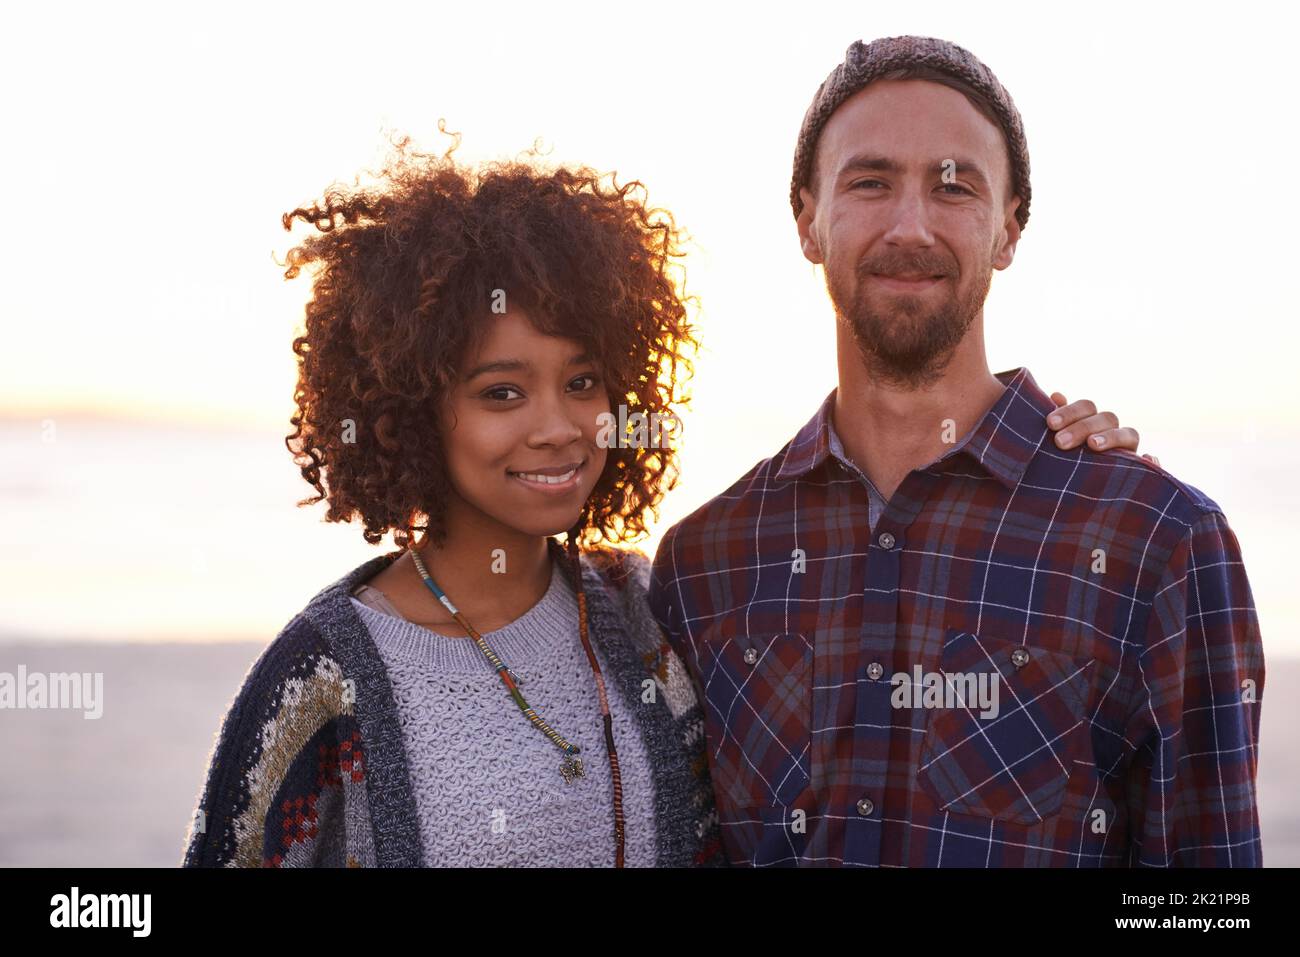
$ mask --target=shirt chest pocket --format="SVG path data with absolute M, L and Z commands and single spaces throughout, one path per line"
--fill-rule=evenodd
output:
M 803 634 L 746 628 L 743 621 L 722 623 L 716 631 L 704 637 L 701 649 L 706 735 L 714 787 L 719 800 L 735 808 L 786 805 L 807 787 L 810 778 L 812 645 Z
M 919 762 L 918 783 L 942 810 L 1026 825 L 1035 825 L 1059 812 L 1077 759 L 1089 740 L 1087 714 L 1094 668 L 1092 658 L 1076 659 L 1069 654 L 951 629 L 947 635 L 940 666 L 944 679 L 944 703 L 930 711 Z

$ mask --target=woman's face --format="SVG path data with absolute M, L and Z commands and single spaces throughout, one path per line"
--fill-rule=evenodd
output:
M 479 350 L 468 356 L 444 409 L 442 427 L 449 480 L 455 492 L 471 509 L 519 534 L 542 537 L 562 533 L 573 526 L 604 468 L 608 450 L 597 445 L 598 416 L 611 410 L 603 376 L 578 342 L 538 333 L 520 308 L 474 320 L 492 324 Z

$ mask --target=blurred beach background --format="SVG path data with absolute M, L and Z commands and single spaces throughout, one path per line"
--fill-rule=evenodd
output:
M 104 713 L 0 710 L 0 865 L 175 866 L 218 725 L 249 665 L 317 590 L 380 551 L 352 525 L 323 523 L 324 505 L 295 507 L 310 491 L 285 450 L 295 369 L 290 342 L 301 326 L 310 276 L 287 282 L 275 261 L 308 230 L 282 231 L 279 215 L 382 163 L 390 130 L 441 153 L 438 117 L 463 134 L 462 161 L 514 156 L 542 137 L 551 162 L 578 162 L 640 180 L 691 234 L 688 291 L 700 295 L 701 351 L 681 445 L 683 474 L 643 550 L 652 554 L 662 531 L 789 439 L 835 384 L 833 320 L 819 274 L 801 257 L 787 199 L 792 147 L 808 100 L 852 39 L 908 33 L 942 35 L 976 52 L 1013 93 L 1025 119 L 1034 169 L 1033 215 L 1011 268 L 995 277 L 985 314 L 990 363 L 995 372 L 1025 364 L 1045 390 L 1093 400 L 1142 432 L 1142 450 L 1221 504 L 1241 544 L 1266 642 L 1259 790 L 1266 866 L 1300 865 L 1300 596 L 1291 562 L 1300 527 L 1300 419 L 1293 390 L 1300 315 L 1290 279 L 1300 201 L 1284 180 L 1297 147 L 1288 23 L 1264 5 L 1093 5 L 1082 20 L 1029 4 L 997 15 L 956 2 L 864 16 L 862 4 L 801 4 L 814 29 L 793 29 L 786 16 L 703 4 L 614 5 L 599 18 L 561 18 L 522 3 L 479 13 L 397 4 L 365 9 L 384 43 L 352 42 L 359 8 L 324 2 L 311 10 L 224 6 L 218 18 L 150 4 L 27 8 L 9 14 L 0 78 L 15 95 L 2 103 L 11 227 L 0 234 L 0 671 L 104 673 Z

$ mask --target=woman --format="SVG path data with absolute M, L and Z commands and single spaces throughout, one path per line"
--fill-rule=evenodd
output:
M 585 168 L 545 171 L 528 163 L 493 164 L 471 172 L 444 158 L 407 153 L 404 140 L 374 189 L 333 187 L 320 204 L 284 215 L 285 228 L 299 218 L 321 231 L 290 252 L 286 277 L 317 266 L 304 334 L 293 343 L 301 364 L 288 447 L 317 495 L 299 504 L 328 500 L 328 521 L 360 520 L 371 545 L 391 531 L 399 549 L 361 564 L 318 593 L 260 655 L 224 720 L 188 841 L 185 866 L 403 866 L 436 865 L 678 866 L 722 863 L 698 699 L 681 663 L 666 645 L 644 601 L 649 562 L 639 552 L 610 547 L 637 540 L 677 472 L 672 449 L 613 439 L 603 422 L 671 418 L 695 342 L 675 273 L 681 257 L 672 217 L 646 206 L 639 183 L 617 186 Z M 1058 411 L 1083 436 L 1116 423 L 1078 403 Z M 1109 446 L 1136 447 L 1132 430 L 1111 430 Z

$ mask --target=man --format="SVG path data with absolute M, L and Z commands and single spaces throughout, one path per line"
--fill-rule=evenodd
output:
M 812 100 L 796 149 L 791 197 L 804 256 L 822 266 L 837 319 L 838 387 L 790 443 L 666 533 L 654 561 L 651 606 L 706 700 L 706 735 L 725 848 L 732 863 L 880 866 L 1259 866 L 1261 861 L 1255 782 L 1264 663 L 1259 629 L 1238 543 L 1214 501 L 1129 451 L 1094 452 L 1049 441 L 1053 405 L 1025 368 L 991 375 L 985 358 L 982 309 L 993 269 L 1008 268 L 1029 215 L 1029 163 L 1020 116 L 1005 89 L 975 56 L 944 40 L 904 37 L 853 44 Z

